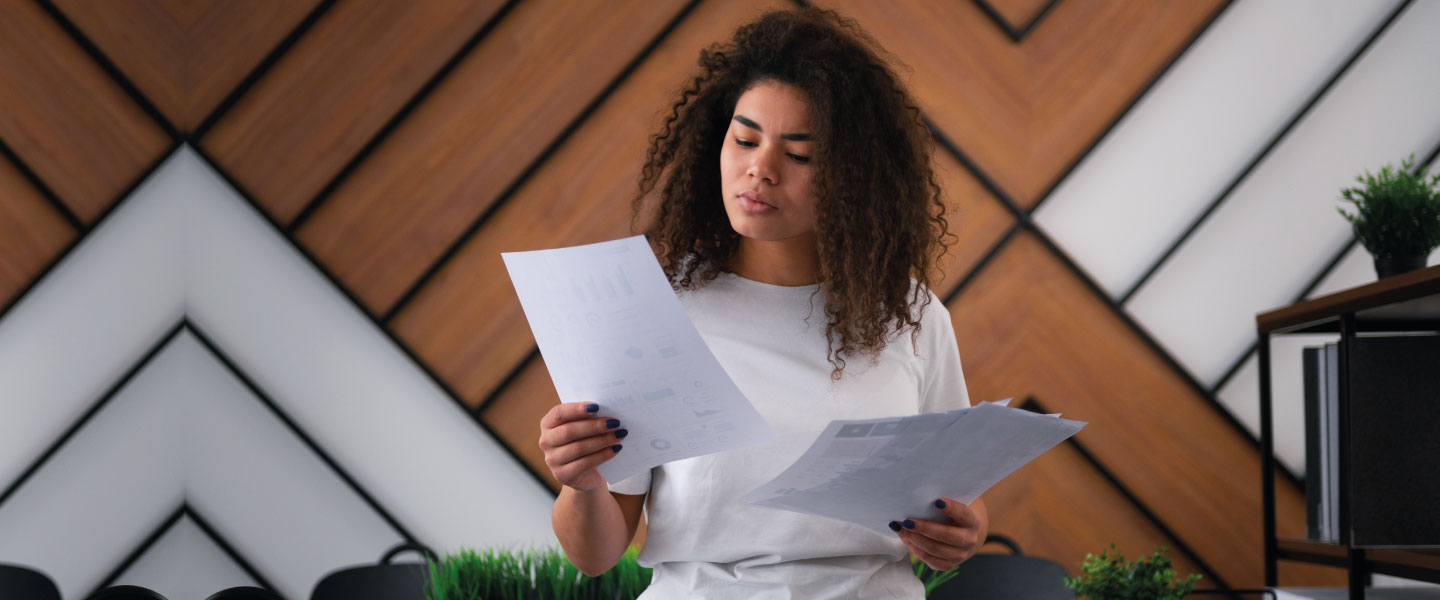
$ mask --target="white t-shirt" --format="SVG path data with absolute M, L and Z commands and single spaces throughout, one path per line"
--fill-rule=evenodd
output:
M 914 577 L 903 542 L 841 521 L 737 503 L 737 498 L 777 475 L 798 458 L 830 420 L 892 417 L 964 408 L 969 402 L 949 313 L 934 293 L 922 314 L 917 356 L 909 331 L 891 337 L 875 366 L 864 356 L 848 360 L 842 381 L 833 384 L 824 331 L 827 320 L 818 286 L 782 287 L 723 274 L 697 290 L 681 292 L 678 296 L 703 339 L 742 392 L 777 434 L 771 442 L 673 462 L 609 486 L 617 494 L 649 494 L 646 504 L 647 538 L 638 562 L 654 569 L 652 583 L 641 599 L 734 599 L 924 598 L 923 585 Z M 908 515 L 888 515 L 887 520 L 901 520 Z

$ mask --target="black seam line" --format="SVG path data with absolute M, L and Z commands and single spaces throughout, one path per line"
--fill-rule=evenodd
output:
M 1370 35 L 1308 100 L 1270 141 L 1230 182 L 1224 190 L 1191 222 L 1189 226 L 1151 265 L 1142 275 L 1118 300 L 1119 304 L 1125 305 L 1197 231 L 1208 219 L 1270 154 L 1327 94 L 1334 86 L 1388 29 L 1401 13 L 1410 5 L 1413 0 L 1404 0 Z
M 4 141 L 0 138 L 0 154 L 10 161 L 20 173 L 74 230 L 81 231 L 85 229 L 85 225 L 33 171 Z
M 984 0 L 971 0 L 975 5 L 1004 33 L 1016 44 L 1021 43 L 1039 21 L 1060 1 L 1052 0 L 1035 15 L 1029 21 L 1025 26 L 1018 30 L 1013 27 L 996 9 Z
M 1034 221 L 1032 215 L 1020 207 L 941 131 L 926 118 L 924 121 L 939 145 L 951 154 L 997 199 L 1014 214 L 1020 225 L 1039 241 L 1081 282 L 1140 340 L 1198 395 L 1206 401 L 1212 409 L 1259 453 L 1260 441 L 1203 386 L 1167 351 L 1118 304 L 1053 241 Z M 1286 480 L 1299 489 L 1299 481 L 1292 476 Z M 957 298 L 962 288 L 957 288 L 950 296 Z M 969 283 L 973 278 L 968 278 L 964 283 Z
M 276 587 L 271 583 L 225 538 L 205 519 L 198 512 L 193 506 L 186 502 L 182 508 L 185 514 L 235 563 L 261 587 L 281 595 Z
M 1018 33 L 1017 43 L 1023 41 L 1033 30 L 1051 11 L 1055 7 L 1059 4 L 1060 0 L 1050 0 Z
M 420 543 L 414 535 L 406 528 L 342 467 L 307 434 L 304 429 L 276 404 L 249 376 L 192 321 L 187 316 L 184 320 L 184 325 L 230 372 L 236 378 L 280 421 L 323 462 L 337 475 L 379 516 L 407 541 L 413 543 Z
M 430 96 L 460 63 L 464 61 L 479 44 L 503 19 L 520 0 L 508 0 L 500 9 L 490 16 L 487 20 L 422 86 L 367 142 L 290 221 L 286 228 L 287 233 L 295 233 L 334 192 L 389 136 L 412 112 Z
M 1165 536 L 1172 540 L 1180 551 L 1185 553 L 1203 571 L 1204 575 L 1226 590 L 1232 589 L 1230 585 L 1203 559 L 1202 555 L 1192 548 L 1153 511 L 1109 469 L 1078 440 L 1073 436 L 1066 440 L 1111 486 L 1123 496 L 1155 527 Z M 1031 395 L 1019 408 L 1033 407 L 1040 415 L 1050 412 L 1037 400 Z
M 389 329 L 372 315 L 350 290 L 341 284 L 334 274 L 292 237 L 286 234 L 275 218 L 263 209 L 238 181 L 233 178 L 211 157 L 201 147 L 191 146 L 195 153 L 223 179 L 245 203 L 273 228 L 278 234 L 340 293 L 349 301 L 352 306 L 374 324 L 378 330 L 439 388 L 444 392 L 446 396 L 484 432 L 488 435 L 545 490 L 553 492 L 549 483 L 509 446 L 482 420 L 474 417 L 459 395 Z
M 481 418 L 484 411 L 492 401 L 502 394 L 519 375 L 534 361 L 541 355 L 538 346 L 534 346 L 524 359 L 518 362 L 511 370 L 487 395 L 473 410 L 475 418 Z
M 184 513 L 184 508 L 183 504 L 174 510 L 156 527 L 112 569 L 108 573 L 90 593 L 84 597 L 90 598 L 100 591 L 111 586 L 117 580 L 166 533 L 180 520 Z
M 155 106 L 104 54 L 98 47 L 94 44 L 49 0 L 35 0 L 38 5 L 83 49 L 140 108 L 156 122 L 171 140 L 180 140 L 181 136 L 178 131 Z
M 43 268 L 0 309 L 0 322 L 2 322 L 12 309 L 16 306 L 87 238 L 91 232 L 98 228 L 141 184 L 170 157 L 179 146 L 180 142 L 176 141 L 156 158 L 154 162 L 138 175 L 136 179 L 111 202 L 93 222 L 80 228 L 69 244 L 54 256 L 47 265 Z
M 323 0 L 316 5 L 279 44 L 268 53 L 256 67 L 249 72 L 234 89 L 230 91 L 212 111 L 186 138 L 194 145 L 198 145 L 199 141 L 219 120 L 223 116 L 292 48 L 297 41 L 311 29 L 316 22 L 334 6 L 336 0 Z
M 942 300 L 943 304 L 949 305 L 972 280 L 996 257 L 1007 244 L 1023 227 L 1018 220 L 1009 229 L 966 274 Z
M 1359 241 L 1352 235 L 1346 243 L 1304 287 L 1302 291 L 1293 298 L 1292 303 L 1297 303 L 1308 298 L 1333 271 Z M 1257 344 L 1252 342 L 1249 348 L 1231 366 L 1214 386 L 1211 393 L 1218 394 L 1219 390 L 1224 387 L 1256 350 Z M 1411 170 L 1412 175 L 1431 168 L 1440 152 L 1440 143 L 1437 144 L 1422 161 Z
M 52 458 L 103 408 L 142 370 L 157 356 L 180 331 L 180 323 L 173 326 L 155 342 L 151 346 L 141 358 L 137 360 L 129 370 L 117 380 L 77 419 L 37 458 L 0 495 L 0 506 L 2 506 Z
M 1150 78 L 1132 97 L 1126 106 L 1114 116 L 1101 132 L 1091 140 L 1088 146 L 1073 159 L 1070 163 L 1039 197 L 1029 210 L 1033 214 L 1093 151 L 1151 90 L 1195 44 L 1234 3 L 1234 0 L 1226 0 L 1224 4 L 1214 12 L 1202 26 L 1196 30 L 1186 42 L 1175 52 L 1164 66 L 1152 74 Z
M 691 12 L 701 0 L 690 0 L 670 21 L 637 55 L 567 126 L 495 199 L 446 249 L 407 289 L 380 319 L 381 323 L 388 324 L 479 230 L 543 165 L 626 80 Z

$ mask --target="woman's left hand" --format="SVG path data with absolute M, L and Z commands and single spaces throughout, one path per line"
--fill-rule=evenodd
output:
M 897 531 L 900 538 L 914 555 L 935 571 L 948 571 L 967 559 L 983 544 L 985 532 L 988 528 L 988 519 L 982 504 L 977 499 L 975 508 L 943 497 L 934 504 L 949 518 L 949 522 L 911 519 L 890 523 L 891 529 Z

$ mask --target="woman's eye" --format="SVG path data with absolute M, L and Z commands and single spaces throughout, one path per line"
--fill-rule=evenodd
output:
M 794 154 L 788 154 L 792 159 L 801 164 L 807 164 L 810 160 L 811 157 L 802 155 Z
M 758 145 L 753 142 L 740 138 L 736 138 L 736 143 L 743 147 L 754 147 Z

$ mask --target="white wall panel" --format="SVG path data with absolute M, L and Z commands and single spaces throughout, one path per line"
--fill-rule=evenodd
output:
M 131 198 L 78 246 L 0 320 L 0 490 L 4 490 L 176 322 L 181 314 L 181 272 L 174 268 L 180 245 L 181 218 L 177 209 Z M 144 186 L 135 194 L 144 195 Z
M 187 199 L 186 312 L 324 448 L 422 540 L 441 549 L 522 543 L 554 543 L 549 524 L 550 493 L 488 435 L 354 305 L 186 146 L 160 169 L 168 185 L 156 187 L 156 194 Z
M 1265 146 L 1390 13 L 1398 2 L 1366 0 L 1268 0 L 1233 4 L 1082 161 L 1035 213 L 1037 222 L 1114 298 L 1129 290 L 1142 275 Z
M 202 600 L 220 590 L 238 586 L 254 586 L 259 585 L 238 565 L 198 526 L 187 515 L 175 523 L 115 581 L 114 585 L 136 585 L 156 591 L 169 600 Z
M 1415 152 L 1423 155 L 1440 140 L 1440 69 L 1435 69 L 1433 57 L 1440 54 L 1440 37 L 1432 34 L 1440 24 L 1440 2 L 1418 2 L 1409 7 L 1392 27 L 1232 195 L 1129 302 L 1127 307 L 1138 321 L 1204 384 L 1213 384 L 1252 342 L 1255 313 L 1288 303 L 1350 234 L 1349 226 L 1335 211 L 1341 189 L 1353 183 L 1354 175 Z
M 181 450 L 176 432 L 178 408 L 185 391 L 182 381 L 155 376 L 176 358 L 161 352 L 125 386 L 0 507 L 0 562 L 14 562 L 38 567 L 53 577 L 65 598 L 83 598 L 181 504 L 183 497 Z

